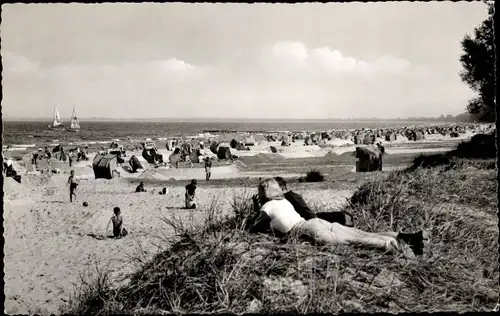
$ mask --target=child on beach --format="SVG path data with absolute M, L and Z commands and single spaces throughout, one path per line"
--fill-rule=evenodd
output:
M 109 224 L 112 223 L 113 225 L 113 237 L 115 238 L 119 238 L 124 237 L 128 234 L 127 230 L 123 227 L 123 219 L 121 215 L 121 211 L 119 207 L 114 207 L 113 212 L 115 213 L 114 214 L 110 219 L 106 227 L 105 236 L 109 228 Z
M 72 202 L 73 198 L 73 194 L 75 197 L 76 200 L 76 194 L 75 192 L 77 187 L 79 183 L 79 181 L 78 177 L 75 176 L 74 171 L 75 170 L 71 170 L 70 173 L 70 175 L 68 179 L 68 183 L 70 186 L 70 202 Z
M 197 189 L 197 180 L 195 179 L 193 179 L 190 184 L 186 185 L 185 190 L 186 188 L 185 199 L 185 207 L 188 209 L 196 209 L 196 203 L 194 202 L 196 187 Z
M 206 176 L 206 180 L 209 181 L 211 176 L 211 172 L 212 162 L 208 156 L 205 160 L 205 168 Z
M 139 185 L 136 188 L 135 192 L 137 193 L 142 192 L 146 192 L 145 188 L 144 187 L 144 183 L 142 180 Z

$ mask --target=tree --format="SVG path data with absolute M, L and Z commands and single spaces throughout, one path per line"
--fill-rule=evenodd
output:
M 459 74 L 463 82 L 470 86 L 472 90 L 479 95 L 468 102 L 467 111 L 481 121 L 490 122 L 495 122 L 496 101 L 495 94 L 495 52 L 494 41 L 495 37 L 493 25 L 494 8 L 494 4 L 487 2 L 488 8 L 488 18 L 478 27 L 474 29 L 474 35 L 472 38 L 468 33 L 463 39 L 461 43 L 464 52 L 460 59 L 463 69 Z

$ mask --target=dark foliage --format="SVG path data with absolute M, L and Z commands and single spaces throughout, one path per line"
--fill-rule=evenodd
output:
M 312 170 L 308 172 L 307 173 L 305 179 L 302 181 L 307 182 L 323 182 L 325 178 L 324 177 L 324 176 L 320 171 L 316 170 Z
M 446 153 L 427 155 L 420 155 L 415 158 L 412 165 L 406 170 L 410 172 L 420 167 L 423 168 L 432 168 L 440 166 L 446 166 L 446 171 L 455 167 L 459 164 L 459 159 L 491 159 L 496 158 L 496 151 L 497 153 L 495 131 L 494 131 L 489 134 L 479 134 L 472 137 L 470 141 L 462 142 L 453 150 Z M 489 161 L 486 166 L 483 167 L 486 169 L 493 169 L 495 168 Z
M 461 43 L 463 50 L 463 54 L 460 59 L 463 69 L 460 73 L 461 78 L 467 85 L 479 95 L 468 102 L 467 111 L 481 121 L 490 122 L 495 122 L 495 106 L 496 102 L 495 93 L 495 50 L 494 41 L 495 37 L 493 25 L 494 8 L 494 4 L 488 3 L 488 17 L 479 27 L 475 28 L 473 36 L 467 34 L 463 39 Z

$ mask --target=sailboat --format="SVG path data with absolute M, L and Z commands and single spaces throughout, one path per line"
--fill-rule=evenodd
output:
M 50 125 L 47 127 L 51 130 L 59 130 L 57 131 L 65 130 L 61 119 L 60 118 L 59 112 L 57 106 L 57 104 L 54 108 L 54 112 L 52 125 Z
M 67 129 L 67 131 L 74 132 L 78 132 L 80 129 L 80 125 L 78 119 L 76 115 L 76 111 L 75 107 L 74 107 L 71 119 L 71 124 L 69 129 Z

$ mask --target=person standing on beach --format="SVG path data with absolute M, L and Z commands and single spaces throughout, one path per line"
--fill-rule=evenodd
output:
M 49 151 L 48 147 L 45 147 L 45 154 L 48 160 L 49 159 L 53 156 L 52 155 L 50 151 Z
M 75 198 L 76 200 L 76 194 L 75 192 L 77 187 L 79 183 L 79 181 L 78 177 L 75 176 L 74 171 L 75 170 L 71 170 L 70 173 L 70 175 L 68 179 L 68 183 L 70 186 L 70 202 L 74 201 L 73 200 L 73 194 Z
M 205 168 L 206 176 L 206 180 L 209 181 L 211 176 L 211 172 L 212 162 L 208 156 L 205 160 Z
M 379 143 L 377 143 L 378 150 L 380 151 L 379 156 L 379 171 L 382 171 L 382 162 L 383 156 L 385 153 L 385 148 L 380 141 Z
M 190 184 L 186 185 L 185 190 L 186 188 L 185 197 L 185 207 L 188 209 L 196 209 L 196 204 L 194 201 L 195 197 L 195 193 L 197 186 L 197 180 L 195 179 L 193 179 Z
M 70 149 L 68 156 L 68 159 L 70 168 L 72 167 L 72 163 L 74 158 L 74 154 L 73 149 Z
M 41 147 L 40 149 L 39 147 L 38 151 L 34 151 L 32 154 L 32 165 L 36 166 L 37 159 L 39 158 L 39 155 L 41 155 L 42 151 Z

